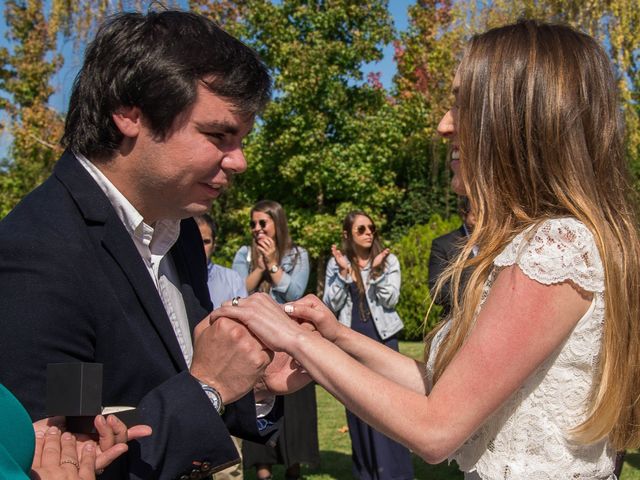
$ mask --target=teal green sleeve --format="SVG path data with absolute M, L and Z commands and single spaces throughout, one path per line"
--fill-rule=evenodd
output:
M 0 478 L 7 480 L 28 480 L 29 476 L 24 471 L 21 465 L 18 464 L 13 456 L 9 454 L 4 445 L 0 444 Z
M 32 422 L 28 414 L 19 402 L 4 386 L 0 384 L 0 416 L 1 420 L 0 425 L 0 478 L 10 480 L 18 479 L 22 480 L 28 479 L 33 457 L 35 445 L 35 440 Z

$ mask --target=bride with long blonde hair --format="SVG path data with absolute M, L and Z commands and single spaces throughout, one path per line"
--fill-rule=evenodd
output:
M 281 308 L 262 295 L 217 311 L 214 316 L 229 316 L 246 324 L 270 349 L 290 353 L 315 379 L 363 420 L 412 449 L 429 463 L 454 458 L 468 479 L 576 478 L 613 479 L 615 450 L 640 445 L 640 248 L 634 196 L 628 177 L 615 77 L 609 58 L 594 39 L 567 26 L 525 21 L 488 31 L 471 39 L 453 82 L 454 104 L 437 129 L 450 142 L 455 180 L 463 184 L 477 221 L 470 240 L 441 281 L 452 280 L 454 305 L 450 317 L 427 338 L 425 362 L 418 362 L 393 352 L 340 325 L 322 303 L 310 296 Z M 462 270 L 472 265 L 473 272 L 459 302 L 458 292 Z M 479 246 L 478 255 L 469 258 L 472 246 Z M 322 334 L 310 332 L 309 323 Z

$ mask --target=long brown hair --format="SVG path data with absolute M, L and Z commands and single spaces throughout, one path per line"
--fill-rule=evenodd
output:
M 277 262 L 280 263 L 282 259 L 294 246 L 289 234 L 286 214 L 282 206 L 277 202 L 270 200 L 260 200 L 250 209 L 250 219 L 254 212 L 260 212 L 269 215 L 274 224 L 275 230 L 275 238 L 277 253 Z M 257 259 L 260 254 L 256 247 L 255 240 L 251 242 L 251 270 L 257 269 Z M 269 291 L 271 285 L 269 281 L 269 276 L 266 271 L 258 288 L 259 291 Z
M 576 441 L 587 444 L 608 436 L 618 450 L 640 445 L 640 326 L 640 247 L 634 195 L 630 184 L 624 152 L 623 132 L 615 79 L 610 60 L 594 39 L 567 26 L 524 21 L 492 30 L 472 38 L 458 70 L 459 80 L 457 128 L 461 162 L 461 173 L 477 222 L 468 242 L 458 258 L 441 279 L 438 288 L 450 278 L 453 290 L 452 327 L 436 356 L 435 381 L 441 375 L 471 331 L 484 284 L 493 267 L 493 260 L 518 233 L 547 219 L 568 216 L 575 217 L 586 225 L 593 234 L 603 263 L 605 276 L 605 321 L 599 370 L 586 420 L 573 431 Z M 458 295 L 461 274 L 466 265 L 474 268 L 460 302 Z M 472 245 L 479 245 L 479 254 L 469 260 Z M 435 331 L 427 338 L 427 351 Z
M 375 224 L 373 220 L 369 215 L 362 211 L 351 211 L 346 216 L 343 221 L 342 250 L 347 257 L 351 261 L 352 272 L 359 292 L 364 296 L 365 288 L 363 281 L 360 268 L 357 260 L 357 256 L 353 238 L 353 227 L 356 217 L 362 216 L 368 219 L 375 228 Z M 383 249 L 377 230 L 373 236 L 373 240 L 370 252 L 370 260 L 372 261 Z M 371 269 L 370 278 L 374 279 L 378 277 L 383 273 L 386 263 L 386 258 L 381 264 Z

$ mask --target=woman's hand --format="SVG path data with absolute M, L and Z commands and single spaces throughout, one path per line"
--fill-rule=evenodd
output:
M 331 248 L 331 252 L 336 261 L 336 262 L 339 267 L 340 273 L 343 277 L 350 273 L 351 267 L 350 263 L 347 257 L 337 248 L 334 243 Z
M 275 241 L 269 237 L 265 236 L 260 236 L 256 241 L 256 245 L 258 250 L 264 258 L 264 262 L 267 269 L 268 268 L 277 263 L 277 246 Z
M 95 448 L 95 470 L 100 472 L 128 450 L 127 442 L 151 435 L 153 429 L 146 425 L 137 425 L 127 429 L 126 425 L 114 415 L 105 416 L 99 415 L 94 418 L 94 426 L 98 435 L 74 434 L 78 458 L 80 458 L 85 446 L 91 443 Z M 44 431 L 53 426 L 62 431 L 66 429 L 64 417 L 49 417 L 33 423 L 35 431 Z
M 339 323 L 334 315 L 328 307 L 315 295 L 310 294 L 294 302 L 284 305 L 284 310 L 293 318 L 302 323 L 310 324 L 326 339 L 333 343 L 337 340 L 340 330 L 345 327 Z
M 224 302 L 221 307 L 215 310 L 208 316 L 211 324 L 221 317 L 225 317 L 239 322 L 246 326 L 267 348 L 275 352 L 288 352 L 293 348 L 298 335 L 308 332 L 282 310 L 282 306 L 278 304 L 268 295 L 264 293 L 256 293 L 246 298 L 240 299 L 237 306 L 232 306 L 230 302 Z
M 36 430 L 34 459 L 32 465 L 31 478 L 41 480 L 94 480 L 96 468 L 96 445 L 92 442 L 86 443 L 79 450 L 75 436 L 68 432 L 62 433 L 58 427 L 53 426 L 43 430 Z
M 386 248 L 378 254 L 373 260 L 371 266 L 371 268 L 375 268 L 383 263 L 383 262 L 390 253 L 390 248 Z
M 256 262 L 257 266 L 257 270 L 261 272 L 265 271 L 267 267 L 266 266 L 264 255 L 259 250 L 259 254 L 257 256 Z

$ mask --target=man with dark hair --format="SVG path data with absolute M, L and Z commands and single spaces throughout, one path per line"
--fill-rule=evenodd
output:
M 285 372 L 264 373 L 273 355 L 240 325 L 226 318 L 209 326 L 208 314 L 212 306 L 208 295 L 206 264 L 198 228 L 191 217 L 208 211 L 234 175 L 247 169 L 241 143 L 271 95 L 268 71 L 253 51 L 203 17 L 185 12 L 165 11 L 144 15 L 132 13 L 117 15 L 105 23 L 87 49 L 84 62 L 74 84 L 63 140 L 67 149 L 48 180 L 26 197 L 0 224 L 0 339 L 0 380 L 17 395 L 35 420 L 45 417 L 46 364 L 66 362 L 97 362 L 103 364 L 103 405 L 136 405 L 140 423 L 152 425 L 153 436 L 131 443 L 127 456 L 110 466 L 101 478 L 202 478 L 239 460 L 229 433 L 263 442 L 273 431 L 273 421 L 256 402 L 272 398 L 253 388 L 256 382 L 273 389 Z

